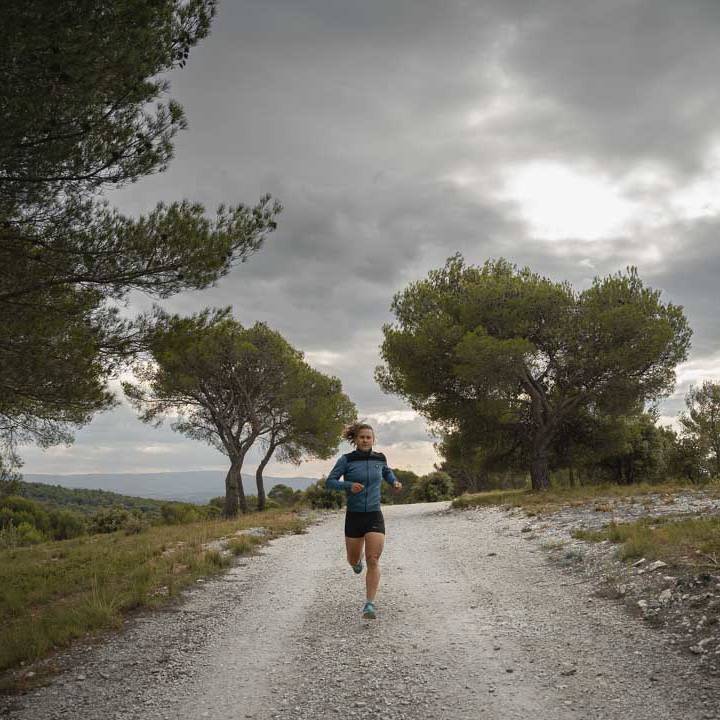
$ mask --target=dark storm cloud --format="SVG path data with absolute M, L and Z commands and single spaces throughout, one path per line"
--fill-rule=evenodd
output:
M 219 202 L 253 202 L 267 190 L 285 204 L 279 228 L 264 248 L 212 289 L 171 299 L 166 307 L 187 314 L 208 305 L 231 305 L 243 324 L 263 320 L 280 331 L 320 369 L 338 376 L 363 415 L 402 410 L 403 402 L 381 393 L 371 378 L 393 294 L 459 250 L 474 264 L 499 255 L 556 279 L 585 288 L 594 277 L 637 265 L 641 276 L 673 302 L 684 305 L 695 330 L 694 353 L 713 357 L 719 336 L 716 282 L 720 253 L 716 247 L 717 210 L 702 220 L 679 216 L 672 195 L 707 172 L 710 146 L 719 140 L 720 88 L 715 79 L 720 61 L 720 2 L 515 0 L 471 1 L 225 0 L 209 38 L 192 53 L 187 68 L 171 76 L 172 95 L 185 106 L 190 128 L 176 139 L 176 156 L 167 172 L 115 193 L 110 199 L 128 213 L 146 211 L 158 201 L 190 197 L 214 208 Z M 519 200 L 502 194 L 506 175 L 531 162 L 552 162 L 602 178 L 635 204 L 631 223 L 602 237 L 542 237 L 528 219 Z M 178 442 L 169 430 L 132 429 L 128 410 L 117 421 L 117 442 L 127 443 L 118 460 L 141 441 Z M 406 419 L 388 424 L 383 443 L 428 442 L 422 422 Z M 83 431 L 73 452 L 78 459 L 94 443 L 104 444 L 114 414 Z M 28 453 L 28 472 L 40 455 Z
M 514 37 L 505 54 L 503 67 L 539 105 L 549 104 L 544 131 L 533 122 L 532 114 L 498 130 L 515 138 L 516 132 L 531 147 L 542 141 L 551 153 L 573 154 L 594 159 L 600 165 L 621 170 L 638 161 L 655 161 L 687 173 L 699 170 L 709 142 L 717 137 L 717 119 L 720 108 L 720 88 L 715 80 L 720 59 L 720 45 L 716 42 L 720 21 L 720 4 L 711 1 L 693 2 L 608 0 L 600 3 L 540 2 L 516 24 Z

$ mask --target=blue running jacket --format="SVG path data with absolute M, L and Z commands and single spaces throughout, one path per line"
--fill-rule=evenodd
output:
M 354 512 L 368 512 L 380 510 L 380 491 L 382 479 L 392 485 L 398 480 L 387 464 L 384 454 L 379 452 L 355 450 L 340 457 L 326 479 L 326 488 L 336 490 L 345 490 L 347 497 L 347 511 Z M 364 486 L 363 492 L 351 493 L 351 485 L 357 482 Z M 344 481 L 339 480 L 340 476 L 344 476 Z

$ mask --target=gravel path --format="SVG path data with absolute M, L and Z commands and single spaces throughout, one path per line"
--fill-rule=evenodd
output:
M 365 579 L 354 575 L 344 559 L 343 514 L 329 513 L 306 534 L 280 537 L 220 578 L 200 584 L 172 609 L 138 616 L 121 633 L 100 644 L 75 647 L 65 658 L 72 668 L 58 675 L 53 683 L 0 707 L 0 714 L 13 720 L 80 718 L 84 720 L 228 719 L 379 718 L 390 720 L 431 717 L 449 720 L 465 718 L 654 720 L 720 718 L 720 689 L 696 671 L 687 657 L 664 644 L 664 634 L 644 627 L 615 603 L 591 597 L 589 586 L 550 562 L 544 552 L 520 533 L 525 521 L 493 508 L 471 513 L 448 511 L 448 503 L 384 507 L 387 531 L 376 622 L 360 618 Z

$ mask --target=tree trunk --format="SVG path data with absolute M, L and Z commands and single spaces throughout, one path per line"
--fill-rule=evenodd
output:
M 547 452 L 543 450 L 534 454 L 531 460 L 531 466 L 530 470 L 531 478 L 531 485 L 533 490 L 544 490 L 548 489 L 550 485 L 549 478 L 548 457 Z
M 224 516 L 228 518 L 236 517 L 238 513 L 238 495 L 237 486 L 234 479 L 232 464 L 226 475 L 225 482 L 225 488 L 226 492 L 225 497 Z
M 572 465 L 569 465 L 568 470 L 568 477 L 569 487 L 571 488 L 575 487 L 575 479 L 574 470 Z
M 236 517 L 239 509 L 244 513 L 248 513 L 247 504 L 242 483 L 241 469 L 243 462 L 243 457 L 232 462 L 229 470 L 226 476 L 226 487 L 225 508 L 224 513 L 226 517 Z
M 258 497 L 258 511 L 261 511 L 265 509 L 265 500 L 266 496 L 264 491 L 263 474 L 264 469 L 268 463 L 277 446 L 270 444 L 268 450 L 256 469 L 256 481 Z

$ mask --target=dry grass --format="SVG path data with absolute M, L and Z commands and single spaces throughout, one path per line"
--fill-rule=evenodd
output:
M 608 484 L 567 488 L 554 488 L 544 491 L 533 491 L 528 489 L 512 490 L 501 490 L 470 494 L 465 494 L 453 500 L 452 507 L 461 509 L 470 507 L 494 505 L 502 506 L 521 507 L 531 516 L 554 511 L 566 506 L 578 506 L 595 501 L 595 510 L 599 512 L 610 512 L 614 500 L 629 500 L 642 503 L 642 496 L 650 494 L 663 494 L 669 496 L 673 493 L 696 490 L 697 486 L 669 483 L 651 485 L 646 483 L 627 486 Z M 720 486 L 716 484 L 702 486 L 703 491 L 715 496 L 720 496 Z
M 601 530 L 595 531 L 576 530 L 572 535 L 577 538 L 595 542 L 608 540 L 619 545 L 618 556 L 622 559 L 634 559 L 643 557 L 650 561 L 658 559 L 673 565 L 690 565 L 696 568 L 712 568 L 720 572 L 720 517 L 704 518 L 670 519 L 646 518 L 630 523 L 611 523 Z
M 306 522 L 287 511 L 274 510 L 261 513 L 253 513 L 231 521 L 206 521 L 184 525 L 153 527 L 138 535 L 126 535 L 121 532 L 46 543 L 33 546 L 0 551 L 0 616 L 3 622 L 0 637 L 0 670 L 17 666 L 20 662 L 37 659 L 78 637 L 103 629 L 118 626 L 124 615 L 136 608 L 157 606 L 166 602 L 198 578 L 221 572 L 233 562 L 226 554 L 204 547 L 209 542 L 233 535 L 239 530 L 253 526 L 264 526 L 268 531 L 263 539 L 243 534 L 230 540 L 231 551 L 237 555 L 248 553 L 258 544 L 281 534 L 302 532 Z

